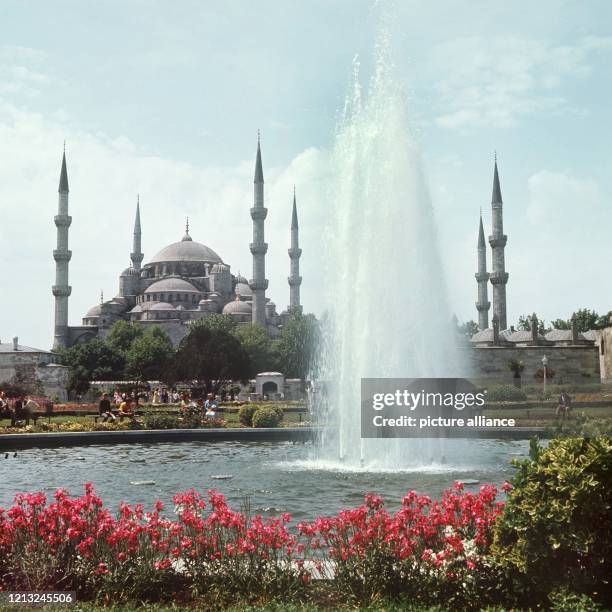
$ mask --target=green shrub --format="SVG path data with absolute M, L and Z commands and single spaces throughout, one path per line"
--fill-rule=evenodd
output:
M 498 570 L 508 592 L 512 594 L 511 604 L 522 606 L 547 605 L 549 594 L 564 587 L 572 594 L 590 596 L 603 605 L 612 606 L 612 469 L 612 439 L 608 437 L 553 439 L 546 449 L 532 442 L 531 459 L 514 462 L 518 469 L 503 513 L 496 521 L 491 561 Z
M 239 410 L 238 415 L 240 423 L 244 426 L 250 427 L 253 426 L 253 416 L 259 406 L 252 404 L 244 404 Z
M 263 406 L 257 409 L 254 414 L 252 420 L 253 426 L 257 428 L 268 427 L 276 427 L 280 424 L 282 417 L 279 415 L 278 410 L 272 407 Z
M 499 385 L 493 386 L 487 389 L 487 401 L 495 402 L 510 401 L 524 401 L 528 398 L 523 390 L 512 385 L 506 384 L 508 385 Z
M 144 423 L 144 429 L 173 429 L 180 428 L 182 424 L 179 421 L 178 416 L 166 415 L 150 415 L 145 418 Z

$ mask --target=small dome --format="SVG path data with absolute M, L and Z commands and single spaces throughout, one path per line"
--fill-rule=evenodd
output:
M 174 307 L 170 304 L 166 302 L 156 302 L 152 304 L 152 306 L 148 309 L 151 310 L 157 311 L 166 310 L 174 310 Z
M 179 304 L 176 308 L 176 310 L 182 311 L 185 310 L 184 306 L 180 305 Z
M 249 285 L 244 283 L 237 283 L 234 291 L 236 295 L 239 295 L 243 297 L 251 297 L 252 295 L 252 291 Z
M 140 271 L 136 270 L 134 267 L 130 266 L 123 271 L 120 276 L 123 277 L 132 277 L 130 276 L 139 277 L 140 275 Z
M 223 314 L 240 315 L 252 315 L 252 310 L 251 303 L 243 301 L 237 299 L 232 301 L 225 305 L 222 311 Z
M 145 294 L 161 292 L 179 292 L 200 293 L 200 291 L 190 283 L 178 277 L 169 277 L 153 283 L 145 290 Z
M 248 285 L 248 280 L 243 276 L 239 273 L 238 274 L 235 278 L 235 281 L 236 285 L 240 284 L 244 284 Z
M 86 314 L 86 317 L 92 317 L 99 316 L 101 313 L 101 306 L 102 305 L 98 304 L 88 310 Z
M 140 304 L 138 304 L 132 308 L 129 312 L 132 313 L 139 313 L 143 311 L 143 309 Z

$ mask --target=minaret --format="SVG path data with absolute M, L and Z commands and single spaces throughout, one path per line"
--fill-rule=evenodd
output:
M 492 249 L 492 272 L 489 277 L 493 287 L 493 311 L 498 317 L 500 330 L 505 330 L 507 326 L 506 293 L 506 286 L 509 276 L 505 269 L 505 262 L 504 251 L 507 241 L 507 237 L 503 232 L 503 205 L 500 186 L 496 155 L 495 157 L 494 174 L 492 198 L 492 234 L 489 238 L 489 243 Z
M 57 350 L 68 346 L 69 339 L 68 320 L 68 302 L 71 291 L 69 284 L 69 263 L 72 254 L 68 247 L 68 234 L 72 219 L 68 214 L 69 194 L 65 149 L 65 144 L 64 149 L 59 185 L 58 212 L 54 219 L 57 230 L 57 247 L 53 252 L 53 256 L 56 263 L 56 281 L 52 288 L 52 292 L 55 297 L 55 316 L 53 349 Z
M 490 303 L 488 300 L 488 285 L 489 275 L 487 271 L 486 254 L 486 246 L 482 218 L 482 212 L 480 218 L 477 249 L 478 257 L 478 270 L 475 276 L 478 288 L 478 299 L 476 306 L 478 313 L 478 325 L 480 330 L 488 329 L 488 315 L 490 307 Z
M 253 241 L 250 245 L 250 250 L 253 256 L 253 276 L 249 284 L 253 292 L 252 305 L 252 322 L 261 324 L 265 327 L 266 323 L 265 304 L 265 292 L 268 286 L 268 281 L 265 277 L 265 256 L 268 246 L 264 240 L 264 224 L 267 214 L 267 210 L 264 206 L 264 182 L 262 166 L 259 133 L 258 138 L 254 183 L 254 205 L 250 212 L 253 223 Z
M 295 188 L 294 186 L 293 205 L 291 227 L 291 246 L 288 252 L 290 259 L 290 275 L 288 278 L 288 283 L 290 287 L 290 303 L 288 308 L 289 312 L 302 312 L 302 307 L 300 303 L 300 286 L 302 282 L 302 278 L 299 274 L 299 260 L 303 251 L 299 246 L 299 230 L 297 212 Z
M 139 203 L 139 194 L 137 197 L 137 206 L 136 213 L 133 236 L 133 251 L 130 255 L 132 266 L 135 270 L 140 270 L 142 261 L 144 257 L 141 246 L 141 227 Z

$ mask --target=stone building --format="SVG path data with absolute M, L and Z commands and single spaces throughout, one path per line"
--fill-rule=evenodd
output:
M 55 317 L 54 350 L 82 342 L 96 336 L 104 336 L 116 321 L 123 320 L 147 326 L 156 325 L 162 327 L 176 345 L 186 335 L 191 323 L 215 313 L 229 314 L 240 324 L 257 323 L 265 327 L 271 336 L 277 335 L 279 327 L 293 311 L 301 311 L 299 291 L 299 258 L 301 254 L 298 237 L 297 206 L 294 192 L 290 236 L 290 305 L 284 313 L 277 313 L 275 304 L 266 297 L 268 281 L 265 277 L 265 259 L 268 246 L 265 240 L 264 226 L 268 211 L 264 205 L 264 180 L 260 142 L 258 136 L 254 182 L 254 204 L 250 211 L 253 227 L 253 241 L 250 245 L 253 265 L 253 278 L 249 280 L 239 274 L 232 274 L 230 266 L 210 247 L 193 239 L 187 221 L 183 238 L 163 248 L 146 263 L 141 246 L 142 236 L 140 202 L 137 200 L 130 265 L 120 275 L 117 295 L 90 308 L 78 326 L 68 326 L 68 300 L 71 293 L 69 282 L 69 263 L 72 255 L 68 247 L 68 231 L 72 220 L 68 213 L 69 191 L 65 150 L 63 156 L 60 176 L 58 214 L 55 218 L 57 229 L 57 247 L 53 254 L 56 262 L 56 281 L 52 291 L 55 298 Z
M 66 385 L 69 368 L 59 364 L 59 357 L 56 353 L 19 344 L 17 336 L 11 343 L 0 343 L 0 383 L 11 383 L 30 388 L 33 393 L 46 395 L 59 401 L 67 400 Z
M 475 277 L 477 284 L 477 294 L 478 332 L 470 338 L 471 348 L 469 362 L 476 378 L 484 382 L 512 382 L 513 375 L 508 366 L 511 361 L 522 361 L 525 367 L 523 379 L 534 383 L 534 374 L 543 368 L 542 359 L 546 356 L 547 366 L 554 374 L 550 382 L 563 383 L 587 383 L 612 381 L 612 356 L 605 355 L 605 344 L 612 341 L 612 329 L 578 333 L 574 316 L 571 321 L 571 330 L 552 330 L 543 336 L 538 333 L 538 320 L 534 313 L 530 319 L 530 330 L 516 330 L 507 324 L 506 286 L 509 276 L 505 268 L 505 249 L 508 237 L 503 232 L 503 205 L 497 160 L 495 158 L 491 206 L 492 210 L 492 233 L 489 237 L 492 259 L 492 272 L 487 271 L 487 251 L 483 223 L 480 215 L 477 245 L 477 270 Z M 492 305 L 488 297 L 488 283 L 492 284 Z M 489 310 L 493 307 L 493 315 L 489 327 Z

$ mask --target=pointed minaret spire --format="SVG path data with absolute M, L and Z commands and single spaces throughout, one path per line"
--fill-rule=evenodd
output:
M 103 289 L 101 289 L 100 298 L 100 304 L 102 305 L 104 302 L 104 296 Z
M 295 185 L 294 187 L 293 202 L 292 219 L 291 226 L 291 230 L 296 230 L 299 228 L 298 223 L 297 211 L 296 200 L 296 196 Z
M 258 129 L 258 136 L 257 149 L 255 170 L 254 183 L 264 183 L 261 154 L 260 141 L 260 133 Z
M 509 275 L 505 270 L 505 255 L 504 250 L 507 243 L 507 237 L 503 231 L 503 207 L 497 161 L 497 156 L 495 153 L 492 201 L 492 235 L 488 237 L 492 252 L 492 271 L 489 278 L 493 287 L 493 311 L 497 316 L 499 323 L 500 330 L 505 330 L 507 326 L 506 287 Z
M 68 193 L 69 189 L 67 173 L 66 161 L 65 140 L 64 142 L 64 146 L 62 162 L 60 177 L 58 192 L 63 193 Z
M 486 256 L 486 248 L 481 209 L 480 217 L 477 248 L 478 260 L 478 270 L 475 276 L 478 288 L 478 299 L 476 306 L 478 313 L 479 329 L 483 330 L 488 328 L 488 314 L 490 306 L 488 299 L 488 285 L 489 275 L 487 271 Z
M 182 237 L 182 241 L 192 241 L 192 239 L 189 233 L 189 217 L 186 217 L 185 230 L 185 234 L 183 238 Z
M 72 220 L 69 214 L 69 193 L 65 147 L 64 143 L 59 185 L 58 206 L 58 213 L 54 219 L 57 230 L 57 247 L 53 252 L 53 256 L 56 263 L 56 279 L 52 289 L 55 301 L 54 343 L 52 348 L 57 349 L 65 348 L 69 345 L 68 310 L 68 305 L 71 288 L 69 284 L 69 263 L 72 254 L 68 247 L 69 229 Z
M 139 201 L 139 194 L 137 194 L 137 205 L 134 225 L 133 238 L 133 249 L 130 255 L 132 266 L 135 270 L 140 270 L 142 261 L 144 257 L 142 250 L 141 241 L 142 237 Z
M 265 242 L 265 231 L 264 222 L 268 212 L 264 205 L 264 182 L 261 155 L 260 135 L 258 131 L 258 137 L 255 170 L 254 187 L 254 204 L 250 211 L 253 224 L 253 242 L 249 245 L 253 258 L 253 276 L 249 284 L 253 293 L 252 304 L 252 322 L 266 326 L 266 300 L 265 293 L 268 286 L 268 281 L 265 277 L 265 257 L 268 246 Z
M 497 162 L 497 155 L 495 151 L 494 158 L 494 174 L 492 196 L 492 203 L 503 203 L 501 193 Z
M 299 233 L 295 187 L 294 187 L 292 215 L 291 228 L 291 246 L 288 252 L 290 259 L 290 274 L 288 281 L 290 288 L 290 303 L 288 308 L 289 312 L 301 312 L 302 308 L 300 301 L 300 286 L 303 278 L 299 275 L 299 260 L 303 251 L 299 246 Z

